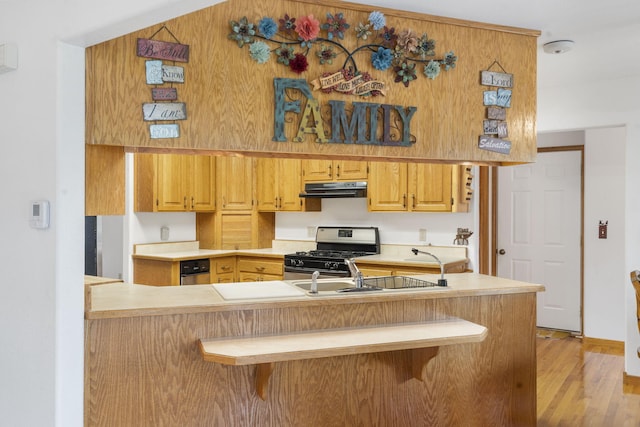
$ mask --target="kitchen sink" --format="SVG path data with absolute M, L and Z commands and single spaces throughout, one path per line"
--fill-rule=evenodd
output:
M 353 279 L 319 279 L 317 282 L 318 294 L 330 294 L 353 293 L 382 291 L 386 292 L 391 291 L 417 289 L 431 289 L 444 288 L 436 283 L 420 279 L 403 276 L 383 276 L 381 277 L 370 277 L 364 279 L 364 287 L 360 288 L 356 288 Z M 309 292 L 311 287 L 312 280 L 296 280 L 291 282 L 295 286 Z

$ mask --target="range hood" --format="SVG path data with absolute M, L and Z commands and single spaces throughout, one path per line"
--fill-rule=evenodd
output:
M 300 197 L 305 198 L 344 198 L 367 197 L 367 182 L 327 182 L 325 183 L 309 183 L 305 184 L 304 192 L 299 194 Z

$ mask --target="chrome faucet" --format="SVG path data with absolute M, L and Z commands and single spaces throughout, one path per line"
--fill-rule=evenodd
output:
M 318 292 L 318 285 L 317 281 L 320 274 L 320 272 L 318 271 L 314 271 L 312 274 L 312 278 L 310 290 L 310 293 L 315 294 L 319 293 Z
M 364 288 L 364 278 L 362 273 L 355 264 L 355 260 L 352 258 L 350 259 L 345 259 L 344 262 L 348 267 L 352 277 L 353 277 L 355 286 L 357 288 Z
M 418 253 L 424 254 L 430 256 L 435 259 L 438 263 L 440 267 L 441 273 L 441 277 L 438 281 L 438 286 L 447 286 L 447 281 L 444 277 L 444 268 L 443 264 L 438 257 L 437 257 L 433 254 L 428 252 L 419 250 L 415 248 L 410 249 L 415 254 L 413 255 L 418 255 Z

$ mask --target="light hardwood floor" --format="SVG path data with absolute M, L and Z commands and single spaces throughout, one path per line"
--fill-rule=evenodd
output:
M 547 338 L 537 338 L 537 395 L 538 427 L 581 426 L 607 426 L 636 427 L 640 426 L 640 386 L 623 386 L 624 358 L 620 350 L 609 346 L 584 343 L 578 338 L 568 337 L 563 339 Z

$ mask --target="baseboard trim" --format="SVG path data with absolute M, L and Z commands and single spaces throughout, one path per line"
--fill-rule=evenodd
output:
M 640 377 L 628 375 L 626 372 L 623 372 L 623 383 L 624 391 L 635 394 L 640 394 Z
M 624 341 L 620 341 L 601 339 L 597 338 L 583 337 L 583 344 L 594 346 L 601 346 L 610 348 L 620 352 L 624 353 L 625 343 Z

